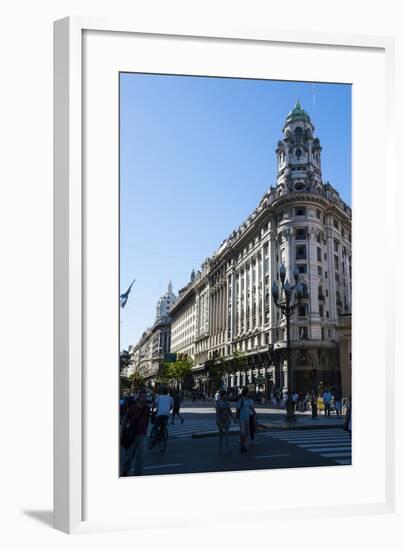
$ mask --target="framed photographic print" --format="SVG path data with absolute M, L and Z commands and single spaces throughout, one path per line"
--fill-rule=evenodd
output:
M 383 38 L 290 33 L 258 30 L 148 29 L 72 17 L 55 23 L 55 527 L 70 532 L 154 526 L 153 503 L 158 490 L 173 491 L 194 505 L 183 508 L 181 517 L 169 508 L 159 525 L 193 525 L 203 514 L 206 520 L 258 519 L 388 512 L 394 503 L 394 427 L 388 420 L 393 410 L 394 358 L 390 331 L 380 331 L 370 347 L 376 319 L 386 327 L 391 313 L 385 296 L 374 302 L 375 279 L 370 273 L 375 251 L 384 249 L 384 235 L 390 230 L 389 201 L 394 199 L 392 168 L 392 41 Z M 378 395 L 379 411 L 371 427 L 368 414 L 370 395 Z M 228 512 L 214 495 L 227 494 L 233 504 Z M 381 181 L 387 191 L 387 208 L 381 207 Z M 142 506 L 133 506 L 132 492 L 142 493 Z M 327 486 L 333 501 L 318 498 Z M 290 494 L 306 495 L 297 504 Z M 378 210 L 380 231 L 374 227 Z

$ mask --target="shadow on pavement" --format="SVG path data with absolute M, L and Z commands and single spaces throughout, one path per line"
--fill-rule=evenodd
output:
M 53 511 L 51 510 L 24 510 L 23 512 L 24 514 L 41 523 L 48 526 L 53 527 Z

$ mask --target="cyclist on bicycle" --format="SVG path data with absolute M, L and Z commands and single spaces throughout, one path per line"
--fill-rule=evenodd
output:
M 173 401 L 172 397 L 168 393 L 168 389 L 164 387 L 160 395 L 156 398 L 154 406 L 156 410 L 155 421 L 154 429 L 155 427 L 155 442 L 157 439 L 160 431 L 164 429 L 167 424 L 169 418 L 170 412 L 173 407 Z

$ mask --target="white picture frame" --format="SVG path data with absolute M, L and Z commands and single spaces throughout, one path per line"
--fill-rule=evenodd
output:
M 385 128 L 385 147 L 381 153 L 378 167 L 389 193 L 382 213 L 385 232 L 393 229 L 389 213 L 395 201 L 395 188 L 393 170 L 393 133 L 394 43 L 392 38 L 349 35 L 334 35 L 306 32 L 291 32 L 263 29 L 231 29 L 171 28 L 137 28 L 136 24 L 88 18 L 66 18 L 55 23 L 54 48 L 55 91 L 54 206 L 54 313 L 55 317 L 54 350 L 54 524 L 57 529 L 70 533 L 106 530 L 141 528 L 154 525 L 155 518 L 123 516 L 113 517 L 114 495 L 105 481 L 106 493 L 110 499 L 111 517 L 105 505 L 88 516 L 85 511 L 93 499 L 94 481 L 87 484 L 90 474 L 88 466 L 89 444 L 92 440 L 92 411 L 85 407 L 90 391 L 86 373 L 90 337 L 88 324 L 94 307 L 91 297 L 87 298 L 92 270 L 91 245 L 98 238 L 97 215 L 88 216 L 93 193 L 84 188 L 91 152 L 88 144 L 84 147 L 83 131 L 90 131 L 91 121 L 85 120 L 85 89 L 89 82 L 86 78 L 92 67 L 88 61 L 95 52 L 86 36 L 121 37 L 134 37 L 138 40 L 158 39 L 166 41 L 175 40 L 177 44 L 193 39 L 199 44 L 220 42 L 230 50 L 248 45 L 254 47 L 276 46 L 313 49 L 311 55 L 320 56 L 322 51 L 334 52 L 338 56 L 349 51 L 355 56 L 357 52 L 377 52 L 384 67 L 384 78 L 376 83 L 385 98 L 383 106 L 380 98 L 375 108 Z M 379 499 L 364 493 L 364 498 L 325 506 L 271 509 L 272 518 L 299 518 L 304 513 L 313 517 L 346 516 L 356 514 L 394 513 L 396 496 L 395 475 L 395 426 L 393 422 L 395 407 L 395 361 L 393 337 L 388 330 L 377 356 L 384 361 L 381 386 L 383 390 L 384 416 L 381 420 L 384 431 L 384 445 L 378 466 L 381 471 Z M 261 501 L 249 510 L 233 508 L 233 515 L 243 512 L 244 516 L 263 521 L 269 518 L 269 510 Z M 394 284 L 392 275 L 387 271 L 385 294 L 381 309 L 385 322 L 395 314 L 387 298 L 387 289 Z M 198 520 L 201 509 L 189 510 L 179 525 L 191 525 Z M 155 62 L 141 61 L 139 69 L 145 72 L 156 72 Z M 372 286 L 371 282 L 358 287 L 358 303 L 362 300 Z M 100 65 L 110 63 L 119 50 L 108 48 L 111 59 L 103 58 L 100 50 Z M 217 482 L 228 477 L 224 474 L 205 475 L 203 482 L 208 485 L 211 477 Z M 354 233 L 354 246 L 361 241 L 361 223 Z M 265 476 L 264 472 L 251 472 L 251 479 L 257 481 Z M 297 80 L 305 80 L 306 68 L 297 72 Z M 289 473 L 299 483 L 300 470 Z M 177 60 L 172 58 L 172 66 L 167 65 L 167 72 L 172 72 Z M 354 395 L 361 399 L 354 376 Z M 252 67 L 253 74 L 260 76 L 262 68 Z M 355 192 L 354 197 L 355 208 L 360 208 Z M 101 487 L 105 483 L 101 475 L 97 478 Z M 145 478 L 131 481 L 144 485 Z M 109 185 L 114 186 L 116 182 L 111 177 Z M 171 482 L 160 478 L 159 484 Z M 238 478 L 243 492 L 243 478 Z M 166 525 L 171 525 L 173 518 L 169 517 Z M 361 127 L 355 125 L 355 131 L 360 133 Z M 364 230 L 370 227 L 365 221 Z M 355 328 L 354 337 L 360 334 Z M 116 128 L 113 121 L 109 128 Z M 111 139 L 119 139 L 116 133 Z M 111 433 L 112 442 L 116 434 Z M 359 451 L 359 465 L 362 458 Z

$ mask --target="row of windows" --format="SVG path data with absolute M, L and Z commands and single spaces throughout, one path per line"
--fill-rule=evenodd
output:
M 335 218 L 333 218 L 332 221 L 334 228 L 341 231 L 342 236 L 344 237 L 346 236 L 346 232 L 343 226 L 339 224 L 338 220 Z M 306 207 L 296 207 L 294 210 L 294 215 L 299 217 L 306 216 L 307 212 Z M 321 220 L 322 216 L 321 210 L 317 209 L 316 214 L 317 219 Z M 284 218 L 284 212 L 281 212 L 279 216 L 279 222 Z M 350 242 L 352 237 L 348 231 L 347 236 Z M 326 224 L 326 219 L 323 215 L 323 223 Z M 299 167 L 295 168 L 299 170 Z

